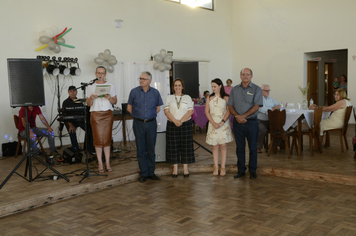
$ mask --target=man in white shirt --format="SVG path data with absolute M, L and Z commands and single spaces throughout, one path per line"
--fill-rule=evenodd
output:
M 273 98 L 269 97 L 270 91 L 269 85 L 264 84 L 261 86 L 263 97 L 263 106 L 259 108 L 258 114 L 257 116 L 259 128 L 259 133 L 257 143 L 257 151 L 258 153 L 262 153 L 263 146 L 264 140 L 266 136 L 268 133 L 270 125 L 269 123 L 268 116 L 268 110 L 271 110 L 280 109 L 280 105 Z

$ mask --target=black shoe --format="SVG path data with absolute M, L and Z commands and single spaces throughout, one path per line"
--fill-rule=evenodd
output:
M 172 178 L 177 178 L 178 176 L 178 174 L 172 174 Z
M 162 180 L 154 174 L 153 175 L 146 177 L 151 179 L 154 180 Z
M 246 173 L 237 172 L 234 176 L 234 178 L 239 178 L 246 175 L 244 174 Z
M 187 174 L 183 174 L 184 177 L 189 177 L 189 173 Z
M 139 182 L 143 183 L 146 182 L 147 177 L 143 176 L 141 176 L 139 180 Z
M 257 176 L 256 172 L 250 172 L 250 179 L 254 179 L 258 177 Z

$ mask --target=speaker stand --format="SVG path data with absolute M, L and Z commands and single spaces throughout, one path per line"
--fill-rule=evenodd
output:
M 41 159 L 33 153 L 33 152 L 30 145 L 30 134 L 29 129 L 30 131 L 30 125 L 28 121 L 28 116 L 27 107 L 25 107 L 26 123 L 26 132 L 27 148 L 27 152 L 26 154 L 20 161 L 7 177 L 2 183 L 0 186 L 0 190 L 4 186 L 14 173 L 15 173 L 29 182 L 32 182 L 37 178 L 49 168 L 59 176 L 66 180 L 69 183 L 69 179 Z M 34 158 L 44 165 L 46 166 L 46 168 L 34 178 L 32 176 L 32 158 Z M 26 167 L 24 176 L 23 176 L 17 172 L 16 173 L 17 170 L 26 159 Z M 26 176 L 27 178 L 27 171 L 29 172 L 29 176 L 27 180 Z
M 199 147 L 194 150 L 195 151 L 199 148 L 201 147 L 202 148 L 211 154 L 212 154 L 212 152 L 206 148 L 201 144 L 194 140 L 192 141 L 198 145 L 198 146 Z

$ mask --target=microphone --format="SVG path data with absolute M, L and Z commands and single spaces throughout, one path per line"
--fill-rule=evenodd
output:
M 95 79 L 94 79 L 90 82 L 93 83 L 98 80 L 100 79 L 97 78 Z

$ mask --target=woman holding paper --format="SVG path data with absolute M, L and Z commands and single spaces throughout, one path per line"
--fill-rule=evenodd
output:
M 104 169 L 102 161 L 102 150 L 104 150 L 106 169 L 109 172 L 113 171 L 110 165 L 110 150 L 112 134 L 113 116 L 113 104 L 117 103 L 116 93 L 112 84 L 106 81 L 106 69 L 102 66 L 98 66 L 96 69 L 96 76 L 98 79 L 94 84 L 88 87 L 87 94 L 87 104 L 90 108 L 91 115 L 90 120 L 92 128 L 93 134 L 94 144 L 96 152 L 98 163 L 98 170 L 100 173 L 104 173 Z M 108 93 L 104 92 L 108 90 Z

